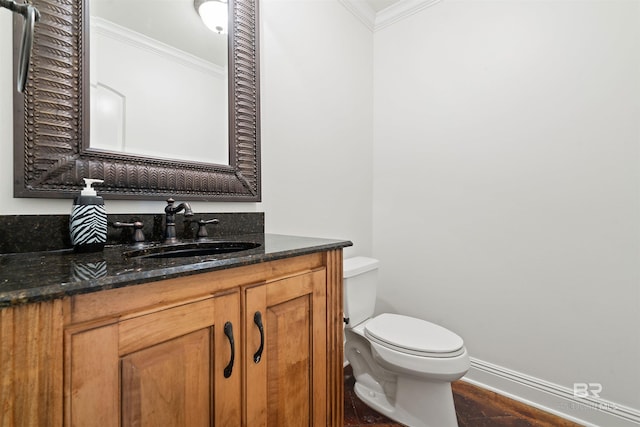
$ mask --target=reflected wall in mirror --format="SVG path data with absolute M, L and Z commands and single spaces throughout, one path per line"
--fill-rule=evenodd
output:
M 227 34 L 210 30 L 199 16 L 193 0 L 160 1 L 156 0 L 90 0 L 90 148 L 163 158 L 196 161 L 219 164 L 228 164 L 228 48 Z M 182 144 L 172 143 L 182 140 Z
M 172 196 L 190 200 L 235 201 L 260 201 L 259 98 L 257 28 L 257 0 L 237 0 L 229 2 L 230 19 L 228 64 L 208 68 L 228 69 L 228 103 L 214 107 L 205 107 L 196 101 L 191 78 L 180 72 L 167 80 L 178 80 L 179 89 L 165 88 L 164 83 L 157 83 L 143 96 L 148 110 L 139 116 L 131 115 L 132 102 L 121 86 L 105 83 L 99 67 L 95 78 L 90 74 L 89 33 L 94 37 L 94 29 L 90 30 L 89 0 L 67 2 L 63 0 L 33 0 L 42 14 L 41 25 L 36 29 L 30 75 L 24 97 L 14 92 L 15 173 L 14 197 L 69 197 L 78 192 L 83 177 L 105 179 L 99 190 L 108 199 L 161 199 Z M 161 99 L 172 101 L 182 95 L 192 103 L 178 108 L 189 110 L 187 116 L 197 116 L 197 107 L 227 110 L 226 127 L 216 124 L 216 132 L 209 128 L 202 133 L 201 124 L 186 124 L 174 114 L 152 113 L 150 107 Z M 105 99 L 115 108 L 112 119 L 104 119 L 91 130 L 90 121 L 95 112 L 88 107 Z M 133 86 L 142 82 L 122 59 L 122 49 L 117 57 L 106 61 L 109 66 L 117 65 Z M 222 132 L 228 132 L 227 154 L 213 148 L 213 134 Z M 187 50 L 184 45 L 171 47 L 173 54 L 179 50 L 191 60 L 196 54 Z M 91 84 L 105 96 L 90 100 Z M 150 40 L 150 33 L 128 28 L 145 40 Z M 92 59 L 104 49 L 99 40 L 97 48 L 91 50 Z M 125 153 L 111 143 L 119 140 L 125 144 Z M 112 21 L 106 12 L 93 21 Z M 128 4 L 145 4 L 150 0 L 126 0 Z M 152 80 L 157 73 L 137 70 Z M 165 147 L 176 147 L 178 154 L 163 151 Z M 138 126 L 138 138 L 127 133 Z M 141 127 L 130 122 L 147 119 Z M 136 144 L 147 147 L 128 150 Z M 173 120 L 172 128 L 161 128 Z M 204 128 L 214 121 L 210 116 Z M 126 28 L 125 21 L 115 25 Z M 108 0 L 120 4 L 125 0 Z M 200 83 L 198 92 L 205 91 Z M 14 21 L 14 33 L 19 29 Z M 209 58 L 203 62 L 215 63 Z M 166 40 L 160 44 L 169 46 Z

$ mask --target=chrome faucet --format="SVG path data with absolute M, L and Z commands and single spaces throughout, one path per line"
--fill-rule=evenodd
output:
M 184 202 L 174 206 L 175 201 L 173 198 L 167 199 L 167 205 L 165 208 L 166 219 L 165 220 L 165 234 L 164 243 L 176 243 L 177 241 L 175 223 L 175 214 L 184 210 L 185 217 L 193 216 L 193 213 L 191 207 L 188 203 Z

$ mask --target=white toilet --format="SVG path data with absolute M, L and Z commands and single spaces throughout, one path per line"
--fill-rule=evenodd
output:
M 469 357 L 462 339 L 454 333 L 442 327 L 426 321 L 402 315 L 386 313 L 373 317 L 376 300 L 378 261 L 372 258 L 356 257 L 344 260 L 344 283 L 345 355 L 352 368 L 356 380 L 355 391 L 359 398 L 369 406 L 391 419 L 411 427 L 457 427 L 457 423 L 451 387 L 451 382 L 462 377 L 470 367 Z

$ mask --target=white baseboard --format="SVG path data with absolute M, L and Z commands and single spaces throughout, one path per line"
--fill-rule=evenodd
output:
M 534 407 L 588 427 L 640 427 L 640 410 L 620 405 L 614 402 L 592 397 L 575 397 L 573 389 L 555 384 L 471 357 L 471 368 L 462 380 L 487 389 Z

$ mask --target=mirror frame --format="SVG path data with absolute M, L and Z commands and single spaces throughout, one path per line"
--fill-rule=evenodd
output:
M 24 95 L 14 90 L 14 197 L 70 198 L 82 188 L 82 177 L 104 179 L 104 183 L 96 188 L 107 199 L 158 200 L 173 197 L 186 200 L 257 202 L 261 200 L 259 97 L 258 0 L 229 0 L 230 15 L 229 50 L 229 165 L 223 165 L 155 158 L 89 148 L 89 25 L 88 0 L 32 0 L 42 16 L 36 25 L 28 80 Z M 19 49 L 21 23 L 14 18 L 14 62 Z

